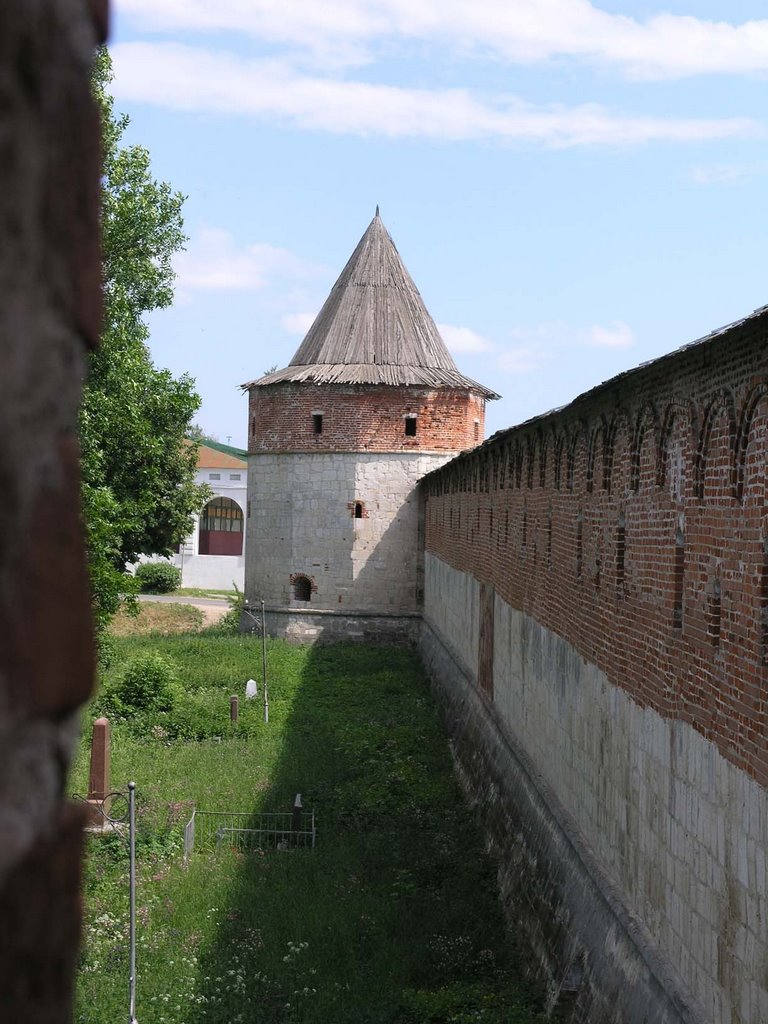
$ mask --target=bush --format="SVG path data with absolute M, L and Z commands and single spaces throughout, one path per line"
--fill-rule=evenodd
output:
M 159 594 L 170 593 L 178 589 L 181 584 L 181 570 L 172 564 L 164 562 L 150 562 L 141 564 L 136 568 L 135 576 L 139 582 L 142 593 Z
M 116 714 L 129 718 L 138 715 L 151 716 L 161 712 L 170 712 L 174 707 L 178 682 L 176 667 L 168 660 L 157 654 L 148 654 L 137 657 L 128 663 L 123 671 L 104 693 L 104 702 Z
M 206 628 L 205 633 L 209 635 L 222 636 L 238 635 L 240 631 L 240 625 L 244 604 L 244 594 L 233 580 L 234 595 L 226 597 L 230 607 L 226 614 L 216 623 Z

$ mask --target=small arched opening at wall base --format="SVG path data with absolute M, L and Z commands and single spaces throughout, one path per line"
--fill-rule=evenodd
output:
M 297 601 L 308 602 L 311 600 L 312 586 L 311 581 L 307 576 L 299 574 L 292 578 L 293 598 Z
M 198 551 L 199 555 L 243 555 L 243 513 L 238 504 L 230 498 L 222 497 L 215 497 L 206 504 L 201 512 L 200 521 Z

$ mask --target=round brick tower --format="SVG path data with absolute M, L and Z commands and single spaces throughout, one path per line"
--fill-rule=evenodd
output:
M 329 637 L 390 641 L 414 635 L 421 607 L 421 516 L 416 494 L 417 480 L 453 456 L 483 441 L 485 401 L 497 395 L 459 372 L 377 212 L 289 366 L 244 385 L 249 392 L 249 455 L 245 593 L 250 605 L 266 602 L 269 633 L 307 640 Z

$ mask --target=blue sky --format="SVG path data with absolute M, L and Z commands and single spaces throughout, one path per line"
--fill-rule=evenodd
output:
M 288 362 L 379 203 L 382 217 L 461 370 L 503 394 L 488 406 L 488 434 L 555 407 L 623 370 L 680 346 L 768 302 L 766 247 L 768 21 L 763 0 L 310 0 L 115 0 L 112 40 L 117 108 L 132 117 L 126 139 L 149 147 L 154 173 L 185 195 L 186 252 L 179 256 L 176 304 L 151 316 L 151 349 L 157 364 L 194 375 L 204 402 L 197 421 L 222 441 L 245 444 L 247 407 L 237 385 Z

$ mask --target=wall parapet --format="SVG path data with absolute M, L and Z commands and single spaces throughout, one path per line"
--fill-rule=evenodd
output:
M 421 483 L 425 528 L 425 627 L 451 638 L 453 661 L 466 667 L 473 694 L 500 718 L 575 821 L 606 872 L 616 878 L 627 905 L 644 924 L 713 1022 L 755 1024 L 768 1019 L 766 878 L 768 801 L 768 507 L 768 306 L 697 343 L 607 382 L 559 410 L 501 433 L 429 474 Z M 484 726 L 475 731 L 478 759 L 490 737 Z
M 766 785 L 768 781 L 766 670 L 768 663 L 768 522 L 765 501 L 768 442 L 768 308 L 709 338 L 605 383 L 562 409 L 495 435 L 479 448 L 459 456 L 425 477 L 426 549 L 493 586 L 512 606 L 521 608 L 568 639 L 616 684 L 666 717 L 680 718 L 716 744 L 722 755 Z

